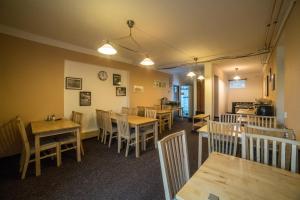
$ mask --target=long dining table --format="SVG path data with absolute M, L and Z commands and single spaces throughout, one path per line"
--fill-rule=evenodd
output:
M 140 128 L 146 126 L 153 125 L 155 131 L 154 136 L 154 140 L 155 148 L 157 148 L 158 134 L 158 121 L 157 119 L 149 118 L 138 116 L 132 115 L 128 115 L 128 122 L 131 127 L 135 128 L 135 142 L 136 148 L 135 146 L 136 153 L 136 157 L 139 157 L 140 155 L 140 142 L 139 140 Z M 112 120 L 116 122 L 117 118 L 117 117 L 116 113 L 112 113 L 111 116 Z
M 41 172 L 40 159 L 40 138 L 47 137 L 51 137 L 53 136 L 71 132 L 75 132 L 76 133 L 76 137 L 77 149 L 76 147 L 77 155 L 77 161 L 79 162 L 81 161 L 80 144 L 81 141 L 80 136 L 80 125 L 70 120 L 64 119 L 59 119 L 61 120 L 51 121 L 37 121 L 31 122 L 31 126 L 32 134 L 34 135 L 35 147 L 35 156 L 36 172 L 36 176 L 40 176 Z
M 203 164 L 187 182 L 176 195 L 176 199 L 181 200 L 205 200 L 209 199 L 230 200 L 241 200 L 245 199 L 266 200 L 272 200 L 276 199 L 285 200 L 300 200 L 300 175 L 286 170 L 240 158 L 219 153 L 213 152 Z

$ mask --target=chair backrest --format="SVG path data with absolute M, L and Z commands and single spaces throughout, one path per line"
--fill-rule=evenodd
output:
M 158 148 L 161 168 L 164 188 L 165 194 L 165 199 L 169 200 L 174 198 L 176 194 L 184 184 L 188 181 L 190 174 L 189 169 L 188 156 L 187 145 L 186 134 L 184 130 L 169 135 L 164 138 L 158 142 Z
M 18 129 L 18 131 L 21 137 L 21 139 L 23 143 L 24 148 L 27 154 L 31 153 L 30 152 L 30 145 L 27 134 L 25 128 L 24 124 L 20 117 L 17 117 L 15 122 Z
M 128 121 L 128 115 L 120 114 L 116 114 L 117 121 L 117 125 L 118 133 L 120 136 L 126 137 L 130 137 L 130 129 Z
M 208 121 L 208 151 L 209 153 L 214 152 L 218 152 L 231 155 L 236 156 L 238 135 L 241 131 L 240 128 L 240 124 L 236 123 L 227 123 L 212 121 Z
M 261 135 L 249 133 L 242 133 L 242 158 L 247 159 L 247 155 L 251 154 L 250 155 L 250 160 L 262 163 L 271 165 L 275 167 L 279 167 L 283 169 L 290 169 L 292 173 L 297 171 L 297 156 L 298 148 L 300 145 L 300 141 L 291 140 L 283 138 L 274 137 L 265 135 Z M 278 152 L 278 157 L 276 156 Z M 271 152 L 271 157 L 270 155 Z
M 245 132 L 248 133 L 260 135 L 266 135 L 276 137 L 289 139 L 294 140 L 296 139 L 295 131 L 293 129 L 289 129 L 283 128 L 284 129 L 278 128 L 268 128 L 257 126 L 249 125 L 245 125 Z
M 123 114 L 128 114 L 129 112 L 129 108 L 127 107 L 122 107 L 121 112 Z
M 242 115 L 238 114 L 221 114 L 219 117 L 219 122 L 232 123 L 241 123 Z
M 172 106 L 170 105 L 162 105 L 162 109 L 165 110 L 171 110 L 172 108 Z
M 143 117 L 145 116 L 145 107 L 143 106 L 137 106 L 138 114 L 136 115 Z
M 275 128 L 277 127 L 277 123 L 276 118 L 275 116 L 264 116 L 252 115 L 248 115 L 247 118 L 247 125 L 251 125 L 263 127 L 270 128 Z
M 136 108 L 129 108 L 128 113 L 128 115 L 133 115 L 137 116 L 138 114 L 138 109 Z
M 71 120 L 76 123 L 80 125 L 81 125 L 82 125 L 82 120 L 83 114 L 79 112 L 73 111 L 72 112 L 72 116 Z M 81 128 L 83 127 L 80 126 L 80 131 L 81 133 Z
M 153 118 L 156 119 L 156 115 L 157 111 L 155 110 L 145 109 L 145 117 L 149 118 Z
M 109 111 L 104 111 L 102 112 L 102 116 L 104 127 L 104 129 L 109 132 L 112 133 L 112 127 L 111 112 Z
M 96 117 L 98 129 L 104 129 L 104 126 L 102 114 L 103 110 L 96 109 Z
M 20 134 L 18 129 L 16 121 L 16 117 L 7 122 L 0 124 L 0 158 L 3 157 L 14 155 L 20 153 L 22 147 L 22 143 L 23 143 L 20 138 Z
M 161 105 L 154 105 L 153 108 L 157 110 L 161 110 Z

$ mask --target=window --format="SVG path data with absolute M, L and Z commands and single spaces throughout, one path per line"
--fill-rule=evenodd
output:
M 232 89 L 237 89 L 246 88 L 246 80 L 229 80 L 229 88 Z

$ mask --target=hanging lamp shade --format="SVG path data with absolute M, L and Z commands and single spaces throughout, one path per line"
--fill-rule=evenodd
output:
M 238 70 L 238 68 L 235 68 L 235 76 L 232 78 L 235 80 L 240 80 L 241 79 L 239 75 L 237 74 Z
M 195 73 L 191 71 L 191 72 L 188 73 L 187 76 L 192 77 L 196 76 L 196 74 Z
M 141 61 L 140 64 L 146 66 L 154 65 L 154 62 L 149 58 L 147 57 Z
M 117 51 L 114 47 L 113 49 L 113 46 L 108 43 L 106 43 L 103 45 L 99 48 L 98 47 L 98 52 L 102 54 L 109 55 L 114 55 L 118 52 Z
M 199 75 L 197 79 L 202 80 L 206 79 L 205 78 L 203 75 Z

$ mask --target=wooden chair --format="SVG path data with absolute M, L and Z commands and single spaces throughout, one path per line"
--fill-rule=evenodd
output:
M 129 108 L 127 107 L 122 107 L 121 112 L 123 114 L 128 114 L 129 112 Z
M 219 116 L 219 122 L 232 123 L 237 123 L 241 124 L 241 121 L 242 115 L 238 114 L 223 114 Z
M 145 116 L 145 109 L 147 109 L 143 106 L 137 106 L 138 114 L 136 115 L 143 117 Z
M 111 114 L 111 112 L 107 111 L 103 111 L 102 113 L 102 117 L 104 125 L 104 145 L 106 142 L 106 138 L 108 134 L 109 136 L 109 147 L 111 146 L 111 142 L 113 138 L 117 138 L 118 136 L 118 132 L 117 127 L 112 125 Z
M 184 130 L 169 135 L 164 138 L 158 142 L 158 148 L 161 168 L 164 188 L 165 194 L 165 199 L 168 200 L 174 199 L 176 194 L 181 188 L 188 180 L 190 176 L 188 158 L 187 143 L 186 134 Z
M 141 132 L 143 140 L 143 149 L 146 150 L 146 145 L 147 141 L 154 138 L 155 130 L 153 126 L 154 125 L 149 125 L 151 126 L 146 126 L 141 128 Z M 147 118 L 151 118 L 156 119 L 156 110 L 153 110 L 145 109 L 145 117 Z
M 129 146 L 134 146 L 135 144 L 135 133 L 131 131 L 128 121 L 128 115 L 116 114 L 117 116 L 117 120 L 118 138 L 118 152 L 119 154 L 122 147 L 122 142 L 125 141 L 126 141 L 127 145 L 126 146 L 126 150 L 125 154 L 126 158 L 128 156 Z
M 137 116 L 138 114 L 138 109 L 136 108 L 129 108 L 128 113 L 128 115 L 132 115 Z
M 104 135 L 105 134 L 104 131 L 104 124 L 102 114 L 103 110 L 96 109 L 96 114 L 97 126 L 99 131 L 97 139 L 98 139 L 99 141 L 101 136 L 101 141 L 103 141 Z
M 60 144 L 61 146 L 61 152 L 63 152 L 75 149 L 77 148 L 76 143 L 77 145 L 77 137 L 75 133 L 69 133 L 71 134 L 66 134 L 57 136 L 56 139 Z M 82 125 L 82 118 L 83 114 L 79 112 L 73 111 L 72 110 L 72 115 L 71 120 L 76 123 Z M 84 151 L 83 147 L 82 142 L 80 142 L 80 146 L 81 154 L 84 155 Z M 80 133 L 81 131 L 81 126 L 80 128 Z
M 274 167 L 278 167 L 289 170 L 294 173 L 297 171 L 298 148 L 300 145 L 300 141 L 290 140 L 288 139 L 269 136 L 249 133 L 242 133 L 242 158 L 247 159 L 247 154 L 250 154 L 250 160 L 274 166 Z M 291 163 L 290 166 L 286 164 L 286 156 L 290 157 L 290 161 L 287 163 Z M 272 151 L 269 150 L 270 146 L 270 142 L 272 145 Z M 291 151 L 286 150 L 289 145 Z M 279 157 L 277 152 L 280 152 Z M 271 152 L 271 157 L 270 155 Z
M 236 156 L 237 149 L 238 135 L 240 132 L 240 124 L 236 123 L 227 123 L 211 121 L 208 121 L 208 150 L 209 154 L 212 152 L 218 152 L 231 155 Z
M 24 125 L 22 121 L 18 116 L 15 121 L 16 125 L 20 134 L 23 144 L 23 148 L 21 153 L 20 166 L 20 173 L 22 173 L 21 178 L 24 179 L 26 175 L 28 164 L 32 162 L 35 162 L 35 158 L 30 159 L 32 155 L 35 155 L 35 146 L 33 145 L 33 141 L 28 140 L 27 134 Z M 61 157 L 60 144 L 54 140 L 49 139 L 50 138 L 46 138 L 44 139 L 46 140 L 41 140 L 40 151 L 46 154 L 44 154 L 44 155 L 39 158 L 42 159 L 55 156 L 57 157 L 57 166 L 59 167 L 61 164 Z
M 292 140 L 295 140 L 296 138 L 295 131 L 291 129 L 282 128 L 284 129 L 278 128 L 267 128 L 258 126 L 250 125 L 245 125 L 245 132 L 248 133 L 262 135 L 266 135 L 275 137 L 284 138 Z
M 275 128 L 277 127 L 277 123 L 276 118 L 275 116 L 262 116 L 252 115 L 248 115 L 247 118 L 247 125 L 251 125 L 263 127 L 270 128 Z

